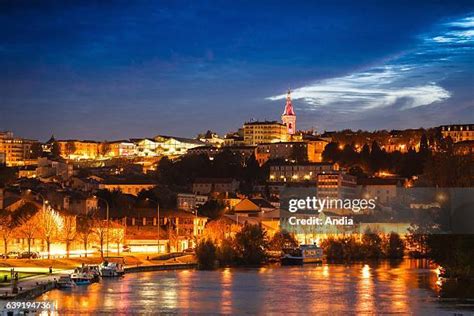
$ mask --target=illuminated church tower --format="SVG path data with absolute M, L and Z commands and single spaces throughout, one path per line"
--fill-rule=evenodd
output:
M 290 135 L 294 135 L 296 131 L 296 116 L 293 107 L 291 99 L 291 90 L 288 90 L 287 94 L 285 110 L 281 117 L 283 123 L 287 126 L 289 136 Z

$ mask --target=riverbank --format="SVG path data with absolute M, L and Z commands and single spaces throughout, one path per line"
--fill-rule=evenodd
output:
M 23 299 L 33 299 L 55 288 L 60 275 L 71 273 L 74 268 L 85 264 L 99 264 L 104 260 L 99 257 L 92 257 L 90 258 L 82 258 L 39 260 L 19 260 L 12 259 L 6 260 L 2 260 L 0 264 L 0 272 L 4 274 L 9 272 L 13 268 L 15 272 L 23 273 L 27 273 L 31 276 L 18 280 L 16 287 L 18 292 L 14 294 L 12 281 L 0 283 L 0 300 Z M 125 263 L 125 269 L 126 273 L 133 273 L 149 271 L 155 271 L 185 269 L 193 269 L 197 266 L 194 256 L 188 255 L 167 260 L 151 260 L 147 254 L 121 257 L 120 260 Z M 54 267 L 51 274 L 49 272 L 49 267 Z M 111 260 L 117 260 L 120 258 L 108 258 Z

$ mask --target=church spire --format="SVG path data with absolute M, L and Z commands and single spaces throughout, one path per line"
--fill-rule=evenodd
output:
M 291 135 L 295 134 L 296 130 L 296 115 L 293 108 L 291 97 L 291 90 L 289 89 L 287 93 L 285 109 L 283 114 L 282 115 L 282 120 L 283 124 L 285 124 L 287 128 L 288 134 Z
M 287 93 L 286 102 L 285 110 L 284 111 L 283 115 L 288 116 L 294 116 L 295 114 L 292 103 L 291 96 L 291 90 L 289 89 Z

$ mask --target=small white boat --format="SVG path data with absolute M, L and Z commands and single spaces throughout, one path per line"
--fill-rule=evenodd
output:
M 86 285 L 90 284 L 95 281 L 94 280 L 95 277 L 93 273 L 86 268 L 76 268 L 72 274 L 70 276 L 71 280 L 77 285 Z
M 283 256 L 282 255 L 281 262 L 282 265 L 300 265 L 310 263 L 322 263 L 323 257 L 323 250 L 319 247 L 315 245 L 301 245 L 300 247 L 291 251 Z
M 72 288 L 76 286 L 76 285 L 73 281 L 71 277 L 72 276 L 67 275 L 65 276 L 60 276 L 59 280 L 57 281 L 57 285 L 58 287 L 63 289 L 66 288 Z
M 118 263 L 109 262 L 105 261 L 100 266 L 100 270 L 102 277 L 117 277 L 121 276 L 125 273 L 123 265 L 122 265 Z

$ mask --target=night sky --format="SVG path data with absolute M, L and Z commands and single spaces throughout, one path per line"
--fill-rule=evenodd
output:
M 284 107 L 286 89 L 292 88 L 298 128 L 314 128 L 319 131 L 349 128 L 370 130 L 381 129 L 428 127 L 453 123 L 474 123 L 474 1 L 370 1 L 302 1 L 230 1 L 216 2 L 194 1 L 104 1 L 96 3 L 92 1 L 0 1 L 0 130 L 12 130 L 19 136 L 45 140 L 52 134 L 59 138 L 110 140 L 135 137 L 150 137 L 161 134 L 193 137 L 209 129 L 222 133 L 235 130 L 251 119 L 279 119 Z

